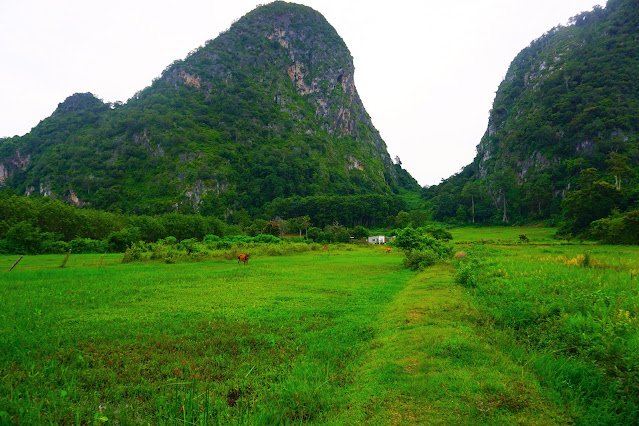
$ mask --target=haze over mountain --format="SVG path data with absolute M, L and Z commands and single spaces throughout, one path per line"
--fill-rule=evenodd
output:
M 276 2 L 255 9 L 240 19 L 226 32 L 190 54 L 185 60 L 171 63 L 159 77 L 125 104 L 106 104 L 89 93 L 74 94 L 61 103 L 53 114 L 24 136 L 0 140 L 0 185 L 12 187 L 20 194 L 50 196 L 66 199 L 74 204 L 139 213 L 159 213 L 177 209 L 217 214 L 238 208 L 257 209 L 273 199 L 296 196 L 380 194 L 390 196 L 402 187 L 418 189 L 416 182 L 390 159 L 384 143 L 361 102 L 354 83 L 354 69 L 351 55 L 343 41 L 322 15 L 310 8 L 290 3 Z
M 605 9 L 600 7 L 573 17 L 570 26 L 553 28 L 521 51 L 513 61 L 497 92 L 485 134 L 478 145 L 475 160 L 458 174 L 424 192 L 434 207 L 434 218 L 456 218 L 461 221 L 475 221 L 547 218 L 562 211 L 562 200 L 576 189 L 592 188 L 593 182 L 602 192 L 583 205 L 579 214 L 593 221 L 617 208 L 623 211 L 637 202 L 637 175 L 639 160 L 637 133 L 639 124 L 639 2 L 625 0 L 609 0 Z

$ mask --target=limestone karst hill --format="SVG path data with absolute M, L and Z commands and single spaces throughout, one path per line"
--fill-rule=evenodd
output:
M 562 212 L 562 200 L 572 191 L 584 188 L 589 191 L 593 182 L 605 182 L 610 186 L 600 185 L 601 194 L 593 194 L 593 200 L 602 199 L 605 203 L 590 219 L 600 217 L 615 207 L 623 211 L 636 202 L 639 164 L 639 3 L 628 0 L 609 0 L 605 8 L 597 7 L 572 18 L 569 25 L 551 29 L 520 52 L 512 62 L 496 94 L 486 131 L 478 146 L 475 160 L 458 174 L 439 185 L 426 190 L 424 195 L 432 201 L 435 219 L 457 218 L 462 221 L 521 220 L 547 218 Z M 593 203 L 586 202 L 581 210 L 585 212 Z
M 391 196 L 402 187 L 419 188 L 410 175 L 391 161 L 384 142 L 368 116 L 355 88 L 353 59 L 345 43 L 320 13 L 308 7 L 284 2 L 275 2 L 256 9 L 242 17 L 225 32 L 189 54 L 186 59 L 173 62 L 151 84 L 125 103 L 106 104 L 89 93 L 71 95 L 54 112 L 25 136 L 0 140 L 0 186 L 13 187 L 18 194 L 56 197 L 80 205 L 138 213 L 158 213 L 177 210 L 219 214 L 238 209 L 255 210 L 275 199 L 329 195 L 368 195 Z

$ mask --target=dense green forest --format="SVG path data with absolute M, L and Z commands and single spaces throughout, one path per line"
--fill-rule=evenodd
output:
M 400 197 L 379 195 L 345 196 L 322 196 L 276 200 L 266 206 L 263 215 L 252 218 L 246 209 L 238 211 L 224 221 L 216 217 L 193 213 L 185 214 L 176 212 L 157 215 L 132 215 L 71 206 L 60 201 L 47 197 L 27 197 L 12 195 L 7 191 L 0 191 L 0 253 L 63 253 L 70 249 L 77 253 L 122 252 L 139 241 L 152 242 L 172 237 L 177 241 L 191 240 L 202 241 L 208 236 L 244 235 L 254 237 L 262 234 L 280 236 L 286 233 L 302 236 L 308 241 L 325 242 L 349 242 L 352 236 L 358 240 L 367 236 L 369 226 L 404 226 L 409 215 L 403 209 L 407 205 Z
M 572 18 L 569 26 L 553 28 L 522 51 L 513 61 L 496 94 L 486 133 L 479 144 L 475 160 L 460 172 L 438 185 L 423 190 L 422 194 L 431 207 L 433 219 L 466 223 L 511 223 L 545 220 L 561 225 L 564 232 L 575 235 L 587 232 L 592 221 L 613 214 L 637 209 L 639 198 L 639 144 L 637 138 L 639 118 L 639 28 L 639 5 L 634 1 L 610 0 L 605 8 L 597 7 Z

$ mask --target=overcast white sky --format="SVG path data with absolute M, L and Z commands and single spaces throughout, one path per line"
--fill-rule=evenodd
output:
M 344 39 L 354 58 L 356 86 L 368 112 L 385 141 L 392 157 L 399 156 L 405 168 L 423 185 L 433 185 L 457 172 L 475 157 L 475 148 L 484 132 L 495 93 L 515 55 L 533 40 L 558 24 L 566 24 L 569 18 L 598 4 L 605 7 L 605 0 L 466 0 L 446 1 L 412 0 L 377 1 L 371 0 L 297 0 L 321 12 Z M 90 92 L 107 102 L 124 101 L 148 85 L 175 59 L 182 59 L 191 51 L 228 28 L 232 22 L 257 6 L 256 0 L 0 0 L 0 136 L 23 135 L 52 113 L 60 102 L 75 92 Z

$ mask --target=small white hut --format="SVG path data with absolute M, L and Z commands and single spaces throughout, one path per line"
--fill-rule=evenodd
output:
M 368 237 L 368 243 L 371 244 L 385 244 L 385 236 L 380 235 L 378 236 L 372 236 Z

